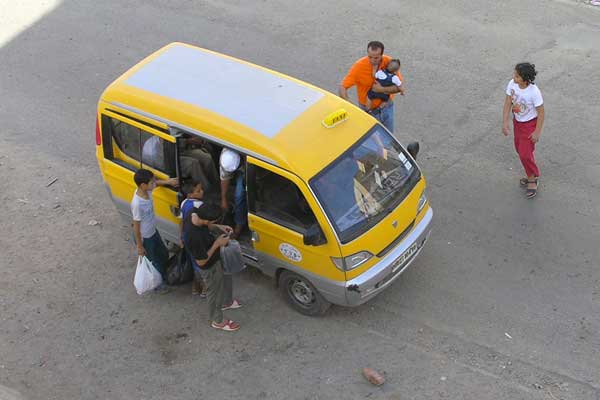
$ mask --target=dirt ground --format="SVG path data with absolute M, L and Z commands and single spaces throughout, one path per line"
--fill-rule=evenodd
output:
M 600 122 L 600 9 L 582 1 L 428 2 L 378 1 L 371 5 L 336 2 L 155 1 L 109 2 L 28 0 L 19 5 L 0 0 L 3 16 L 0 55 L 0 180 L 4 187 L 0 195 L 0 399 L 364 399 L 600 399 L 600 250 L 600 175 L 598 127 Z M 402 278 L 370 303 L 355 309 L 334 307 L 322 318 L 303 317 L 285 305 L 270 279 L 250 269 L 236 279 L 236 290 L 246 307 L 230 314 L 242 323 L 242 331 L 230 335 L 209 329 L 204 301 L 191 296 L 189 284 L 163 296 L 137 296 L 132 284 L 136 255 L 128 225 L 121 220 L 103 188 L 94 153 L 95 104 L 103 88 L 127 68 L 158 47 L 175 40 L 193 43 L 277 69 L 333 91 L 352 61 L 363 55 L 363 46 L 375 36 L 386 43 L 389 53 L 402 57 L 408 95 L 398 102 L 396 120 L 401 141 L 421 140 L 420 164 L 429 181 L 429 195 L 436 214 L 433 235 L 422 255 Z M 530 59 L 538 66 L 548 119 L 538 152 L 544 175 L 539 197 L 529 203 L 518 189 L 519 165 L 509 142 L 500 135 L 500 115 L 504 88 L 515 62 Z M 381 387 L 370 386 L 359 373 L 367 365 L 384 372 L 388 381 Z M 27 25 L 22 17 L 40 15 Z

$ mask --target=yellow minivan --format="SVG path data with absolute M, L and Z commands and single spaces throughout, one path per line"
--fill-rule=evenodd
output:
M 96 131 L 96 154 L 104 183 L 117 209 L 127 221 L 131 221 L 130 202 L 135 190 L 133 174 L 140 167 L 151 169 L 158 178 L 178 177 L 181 188 L 158 187 L 153 194 L 159 230 L 164 240 L 179 243 L 179 205 L 189 189 L 190 178 L 182 173 L 181 158 L 191 139 L 205 143 L 216 166 L 221 148 L 232 148 L 241 154 L 245 169 L 246 198 L 248 209 L 248 230 L 239 238 L 245 261 L 275 279 L 283 295 L 296 310 L 308 315 L 322 314 L 331 303 L 344 306 L 357 306 L 367 301 L 390 285 L 416 258 L 428 237 L 433 214 L 425 193 L 426 182 L 412 155 L 374 118 L 348 102 L 324 90 L 274 71 L 215 52 L 181 43 L 172 43 L 145 58 L 112 83 L 102 94 L 98 104 Z M 146 157 L 145 146 L 149 140 L 160 149 L 160 157 Z M 214 184 L 204 191 L 208 199 L 219 199 L 219 184 Z

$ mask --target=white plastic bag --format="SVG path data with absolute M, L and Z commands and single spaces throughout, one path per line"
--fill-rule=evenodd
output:
M 141 295 L 156 288 L 162 284 L 162 276 L 156 269 L 148 258 L 144 256 L 139 256 L 133 283 L 138 294 Z

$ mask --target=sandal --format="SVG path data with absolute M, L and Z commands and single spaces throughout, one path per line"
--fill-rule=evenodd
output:
M 214 320 L 211 324 L 211 327 L 221 330 L 228 331 L 233 332 L 231 331 L 236 331 L 240 329 L 240 325 L 237 323 L 231 320 L 224 320 L 223 322 L 219 324 L 214 322 Z
M 242 304 L 236 299 L 234 299 L 231 304 L 227 305 L 225 305 L 222 307 L 222 311 L 228 310 L 231 309 L 237 309 L 242 307 Z
M 528 185 L 531 184 L 535 184 L 536 186 L 535 188 L 529 188 L 528 186 L 526 193 L 526 198 L 530 199 L 536 196 L 537 194 L 537 187 L 538 180 L 536 179 L 532 180 L 528 180 Z
M 522 178 L 519 181 L 520 186 L 524 186 L 523 187 L 527 186 L 528 182 L 528 178 L 526 177 Z
M 526 187 L 529 182 L 528 178 L 526 177 L 522 178 L 519 181 L 520 186 Z M 535 182 L 537 185 L 538 181 L 538 177 L 535 178 Z

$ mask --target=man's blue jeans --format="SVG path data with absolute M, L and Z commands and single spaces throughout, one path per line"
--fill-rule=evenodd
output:
M 248 213 L 246 201 L 245 174 L 242 172 L 237 172 L 235 178 L 234 203 L 234 208 L 233 212 L 234 220 L 235 225 L 243 226 L 247 224 L 247 213 Z
M 391 100 L 386 107 L 382 109 L 380 108 L 371 111 L 370 114 L 375 118 L 382 124 L 393 134 L 394 132 L 394 104 Z M 367 112 L 365 107 L 361 104 L 359 104 L 360 108 Z

